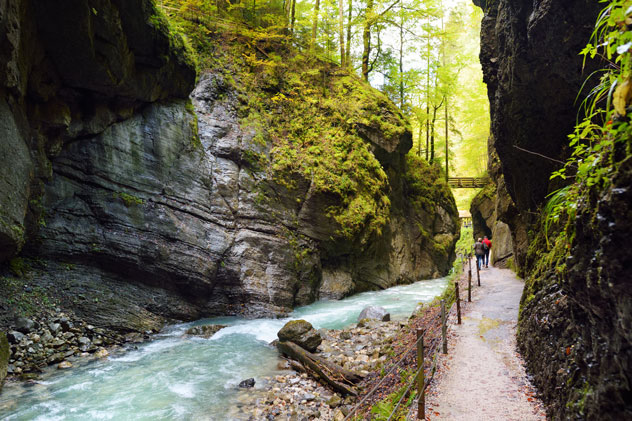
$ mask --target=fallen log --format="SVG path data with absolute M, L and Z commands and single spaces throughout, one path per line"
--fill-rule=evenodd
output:
M 321 357 L 310 352 L 291 342 L 278 342 L 277 347 L 280 352 L 295 360 L 300 362 L 307 370 L 310 375 L 320 382 L 324 382 L 328 385 L 335 391 L 345 395 L 357 396 L 357 392 L 352 386 L 362 380 L 362 376 L 356 373 L 346 370 L 336 364 L 332 363 Z

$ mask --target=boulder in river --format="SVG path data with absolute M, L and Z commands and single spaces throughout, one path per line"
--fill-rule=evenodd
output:
M 384 308 L 376 306 L 368 306 L 362 310 L 358 317 L 358 321 L 365 319 L 385 321 L 390 321 L 390 314 Z
M 310 352 L 315 352 L 317 348 L 322 342 L 322 338 L 319 332 L 315 330 L 311 324 L 304 320 L 294 320 L 285 324 L 283 328 L 277 333 L 280 341 L 288 341 L 296 344 Z
M 245 380 L 244 380 L 239 383 L 239 388 L 250 388 L 254 387 L 255 383 L 255 379 L 254 378 L 250 378 Z
M 198 336 L 206 338 L 210 338 L 211 337 L 220 330 L 227 326 L 217 324 L 219 325 L 206 325 L 196 326 L 189 328 L 185 334 Z

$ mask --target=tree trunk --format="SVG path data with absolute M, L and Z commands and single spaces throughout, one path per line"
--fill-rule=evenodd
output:
M 294 32 L 295 18 L 295 12 L 296 0 L 292 0 L 291 5 L 291 16 L 290 31 L 293 35 Z
M 369 64 L 371 45 L 371 30 L 373 15 L 373 0 L 367 0 L 367 5 L 365 13 L 366 14 L 365 19 L 363 25 L 363 42 L 362 65 L 362 75 L 364 80 L 368 82 L 369 68 Z
M 426 161 L 429 162 L 429 142 L 430 128 L 429 124 L 430 108 L 430 31 L 430 17 L 428 17 L 428 27 L 427 54 L 427 74 L 426 97 Z
M 399 83 L 400 105 L 400 110 L 403 110 L 404 102 L 404 91 L 403 70 L 403 48 L 404 38 L 403 34 L 404 34 L 403 30 L 404 22 L 403 13 L 401 3 L 400 5 L 400 28 L 399 63 Z
M 277 347 L 280 352 L 298 361 L 303 365 L 310 375 L 320 382 L 324 382 L 328 385 L 335 391 L 344 395 L 348 395 L 357 396 L 357 391 L 353 390 L 353 385 L 362 380 L 361 376 L 355 373 L 348 371 L 343 368 L 307 351 L 301 347 L 291 342 L 278 342 Z
M 319 14 L 320 0 L 316 0 L 315 3 L 313 19 L 312 28 L 312 32 L 310 45 L 310 49 L 313 51 L 316 43 L 316 39 L 318 24 Z
M 340 61 L 341 67 L 345 67 L 345 44 L 344 33 L 343 0 L 338 0 L 339 16 L 339 27 L 340 49 Z
M 448 102 L 447 95 L 444 99 L 445 103 L 444 107 L 445 119 L 445 178 L 446 182 L 448 181 L 448 177 L 449 169 L 448 165 L 449 161 L 448 154 L 449 149 L 448 144 L 448 133 L 449 129 L 448 112 Z
M 431 125 L 430 149 L 430 158 L 429 162 L 433 163 L 435 156 L 435 124 L 438 107 L 433 106 L 433 115 Z
M 345 62 L 348 67 L 352 67 L 350 53 L 351 47 L 352 17 L 352 6 L 353 0 L 348 0 L 348 13 L 347 30 L 346 55 Z

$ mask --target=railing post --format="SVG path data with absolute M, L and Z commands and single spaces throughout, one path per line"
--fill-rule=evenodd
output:
M 471 263 L 472 257 L 471 253 L 469 254 L 468 255 L 469 271 L 471 275 L 472 270 L 472 266 Z
M 442 333 L 442 351 L 445 355 L 446 354 L 448 353 L 447 344 L 447 333 L 446 312 L 445 301 L 443 298 L 441 301 L 441 311 Z
M 417 329 L 417 365 L 419 372 L 417 379 L 418 410 L 417 419 L 425 419 L 425 409 L 424 372 L 423 368 L 424 358 L 424 333 L 422 329 Z
M 476 268 L 477 272 L 477 280 L 479 288 L 481 286 L 480 279 L 480 271 L 478 261 L 478 257 L 477 260 Z
M 472 289 L 471 280 L 472 277 L 471 273 L 471 269 L 468 273 L 468 302 L 471 302 L 471 287 Z
M 458 282 L 455 282 L 455 289 L 457 312 L 457 323 L 460 324 L 461 324 L 461 314 L 460 301 L 459 286 Z

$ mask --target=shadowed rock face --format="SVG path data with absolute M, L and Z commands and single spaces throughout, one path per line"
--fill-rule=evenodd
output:
M 481 46 L 480 59 L 490 102 L 491 124 L 490 143 L 490 174 L 505 193 L 498 197 L 506 197 L 497 218 L 509 225 L 513 236 L 515 259 L 518 266 L 523 266 L 528 245 L 528 225 L 534 223 L 537 217 L 534 213 L 550 191 L 556 188 L 549 185 L 550 173 L 559 168 L 567 155 L 567 136 L 573 130 L 579 104 L 576 99 L 581 86 L 594 67 L 591 63 L 582 71 L 582 58 L 579 54 L 588 41 L 601 4 L 590 0 L 500 1 L 473 1 L 485 11 L 481 29 Z
M 630 334 L 630 290 L 625 261 L 630 261 L 629 248 L 624 245 L 630 236 L 631 171 L 629 158 L 620 164 L 612 185 L 604 191 L 593 191 L 586 203 L 580 204 L 574 224 L 575 236 L 570 250 L 561 252 L 567 258 L 560 262 L 566 267 L 539 271 L 536 279 L 532 274 L 528 284 L 533 295 L 523 297 L 518 333 L 518 343 L 541 394 L 549 406 L 549 415 L 554 419 L 595 419 L 614 420 L 632 418 L 630 369 L 632 364 L 632 338 Z M 535 233 L 538 207 L 544 202 L 546 194 L 556 187 L 549 184 L 549 174 L 559 165 L 551 159 L 565 160 L 567 136 L 576 120 L 575 96 L 591 70 L 580 71 L 582 57 L 577 54 L 588 42 L 601 5 L 597 2 L 578 0 L 512 1 L 502 0 L 493 2 L 474 1 L 487 12 L 482 24 L 480 56 L 491 105 L 492 131 L 490 142 L 490 175 L 496 181 L 498 193 L 497 216 L 511 228 L 517 262 L 527 276 L 537 262 L 527 260 L 528 241 L 543 240 Z M 512 200 L 508 200 L 503 193 L 505 187 Z
M 482 24 L 481 61 L 490 104 L 493 145 L 500 159 L 501 170 L 509 193 L 520 210 L 533 210 L 540 204 L 548 192 L 550 174 L 560 166 L 559 160 L 564 157 L 568 133 L 572 132 L 577 112 L 575 99 L 590 69 L 582 73 L 582 57 L 578 54 L 588 42 L 600 4 L 591 0 L 561 0 L 527 1 L 498 0 L 494 1 L 473 1 L 486 11 Z
M 171 98 L 187 98 L 195 80 L 195 70 L 179 39 L 168 32 L 157 15 L 152 0 L 124 1 L 73 0 L 69 2 L 16 0 L 1 2 L 0 7 L 0 140 L 0 158 L 4 166 L 0 178 L 0 261 L 18 252 L 28 238 L 33 238 L 42 216 L 40 197 L 43 191 L 42 182 L 52 177 L 51 161 L 68 142 L 100 133 L 111 124 L 128 118 L 149 102 Z
M 10 167 L 0 180 L 0 261 L 18 253 L 34 259 L 31 283 L 42 285 L 66 307 L 94 325 L 123 330 L 143 331 L 157 328 L 167 319 L 187 320 L 221 314 L 266 315 L 281 314 L 321 297 L 339 298 L 357 291 L 382 288 L 448 273 L 459 228 L 453 198 L 446 198 L 429 214 L 415 212 L 409 204 L 405 155 L 411 146 L 411 132 L 388 136 L 368 124 L 356 128 L 389 175 L 391 215 L 381 234 L 361 243 L 335 238 L 338 227 L 327 214 L 336 199 L 314 191 L 309 180 L 297 180 L 298 190 L 290 192 L 275 183 L 251 161 L 252 153 L 269 154 L 269 147 L 252 141 L 253 134 L 239 126 L 237 94 L 213 71 L 203 75 L 194 91 L 195 72 L 185 52 L 161 23 L 150 0 L 128 1 L 74 1 L 62 4 L 46 1 L 36 3 L 25 0 L 1 4 L 0 25 L 7 30 L 0 40 L 2 96 L 0 103 L 0 154 Z M 385 119 L 398 110 L 390 103 L 379 107 Z M 189 94 L 195 110 L 187 104 Z
M 205 73 L 191 96 L 198 115 L 199 144 L 192 134 L 192 118 L 182 102 L 151 104 L 127 120 L 112 125 L 97 136 L 67 145 L 53 161 L 54 179 L 46 185 L 44 205 L 49 215 L 36 243 L 28 248 L 30 254 L 56 261 L 73 262 L 87 284 L 99 282 L 113 287 L 124 282 L 143 285 L 134 301 L 118 293 L 119 308 L 140 307 L 166 317 L 184 319 L 223 314 L 242 314 L 253 316 L 285 313 L 295 306 L 308 303 L 320 297 L 339 298 L 356 291 L 381 288 L 439 275 L 448 271 L 452 252 L 449 246 L 442 256 L 431 253 L 421 239 L 420 225 L 446 244 L 455 243 L 458 229 L 454 209 L 437 208 L 436 216 L 426 221 L 411 210 L 404 195 L 405 185 L 398 175 L 391 176 L 392 202 L 398 204 L 383 235 L 363 246 L 331 240 L 337 228 L 326 215 L 332 200 L 312 192 L 307 181 L 297 192 L 288 192 L 271 181 L 248 160 L 249 152 L 268 153 L 267 147 L 251 141 L 251 134 L 240 129 L 235 96 L 218 74 Z M 90 314 L 95 307 L 105 315 L 117 314 L 117 310 L 105 307 L 105 300 L 75 306 L 80 313 L 100 325 L 107 321 Z M 398 147 L 382 153 L 402 171 L 404 152 L 411 146 L 406 134 Z M 53 277 L 53 283 L 63 283 L 68 274 L 49 269 L 43 277 Z M 107 325 L 125 324 L 125 313 Z M 157 288 L 171 293 L 149 293 L 146 288 Z M 372 133 L 373 142 L 379 142 L 379 132 Z M 127 328 L 142 326 L 135 319 Z

